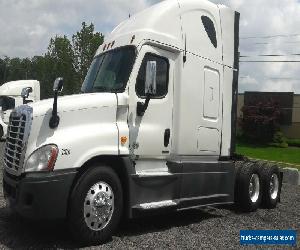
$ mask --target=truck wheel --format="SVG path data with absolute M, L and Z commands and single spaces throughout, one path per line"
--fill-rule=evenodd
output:
M 279 171 L 278 166 L 274 165 L 270 166 L 271 165 L 266 165 L 261 168 L 262 184 L 262 206 L 265 208 L 275 208 L 279 200 L 280 196 L 280 182 L 280 175 Z
M 257 209 L 260 205 L 262 197 L 261 192 L 261 181 L 259 169 L 256 163 L 250 162 L 251 163 L 247 163 L 240 169 L 237 182 L 238 183 L 237 188 L 237 192 L 238 198 L 237 196 L 237 201 L 239 205 L 244 212 L 249 212 L 257 210 Z
M 110 168 L 105 166 L 91 169 L 81 176 L 74 188 L 71 194 L 68 215 L 68 222 L 73 238 L 84 244 L 92 244 L 94 245 L 103 243 L 111 237 L 119 222 L 122 214 L 123 202 L 122 187 L 119 179 L 115 172 Z

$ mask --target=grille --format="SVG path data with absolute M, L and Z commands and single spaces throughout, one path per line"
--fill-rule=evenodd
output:
M 24 106 L 22 106 L 18 109 L 14 110 L 11 114 L 8 127 L 5 147 L 4 158 L 4 162 L 6 170 L 13 174 L 17 174 L 20 173 L 22 165 L 22 161 L 27 140 L 28 128 L 29 130 L 28 121 L 28 115 L 30 110 Z

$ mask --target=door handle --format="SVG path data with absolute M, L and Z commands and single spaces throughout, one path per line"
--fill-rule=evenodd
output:
M 170 136 L 170 129 L 165 129 L 164 136 L 164 145 L 166 148 L 169 144 Z

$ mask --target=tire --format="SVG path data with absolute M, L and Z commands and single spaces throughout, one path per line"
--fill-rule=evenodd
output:
M 98 166 L 89 170 L 80 177 L 73 190 L 70 199 L 68 210 L 68 223 L 70 231 L 75 240 L 85 245 L 96 245 L 101 244 L 110 239 L 119 223 L 122 214 L 123 206 L 123 200 L 122 187 L 119 179 L 116 173 L 111 168 L 104 166 Z
M 4 140 L 3 139 L 4 131 L 3 132 L 3 128 L 4 127 L 0 126 L 0 141 Z
M 281 184 L 279 169 L 277 165 L 270 165 L 266 164 L 261 168 L 262 188 L 262 207 L 271 209 L 276 207 L 277 204 L 280 198 Z
M 246 163 L 242 161 L 238 161 L 234 163 L 235 167 L 235 177 L 234 194 L 234 202 L 237 203 L 238 203 L 238 187 L 239 183 L 238 183 L 240 171 L 243 166 Z
M 262 195 L 262 191 L 261 193 L 262 188 L 261 181 L 260 172 L 257 164 L 253 162 L 246 162 L 240 169 L 237 177 L 237 191 L 236 193 L 237 197 L 236 201 L 243 212 L 251 212 L 257 210 L 261 203 Z

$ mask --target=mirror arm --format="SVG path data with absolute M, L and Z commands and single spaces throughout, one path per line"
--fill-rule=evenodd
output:
M 63 78 L 59 77 L 55 80 L 53 87 L 54 95 L 53 107 L 52 111 L 52 115 L 49 122 L 49 127 L 52 129 L 54 129 L 58 127 L 60 120 L 60 118 L 57 113 L 57 105 L 58 93 L 62 91 L 63 87 Z
M 139 102 L 137 104 L 137 115 L 139 116 L 143 116 L 148 107 L 151 97 L 150 93 L 149 95 L 148 93 L 146 97 L 145 103 Z
M 146 111 L 148 107 L 150 99 L 151 99 L 151 95 L 149 93 L 146 97 L 146 99 L 144 105 L 144 111 Z
M 54 100 L 53 104 L 52 115 L 49 122 L 49 126 L 51 129 L 55 129 L 59 124 L 60 119 L 58 115 L 57 114 L 57 105 L 58 91 L 54 91 Z

